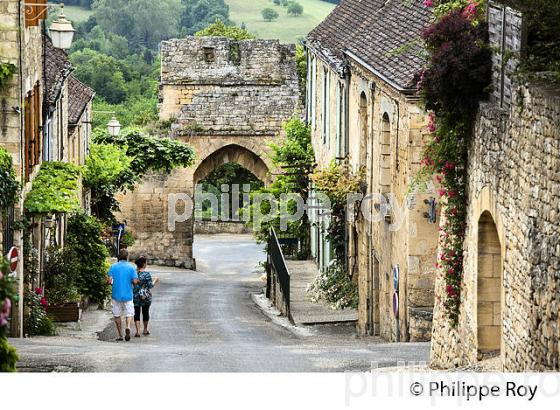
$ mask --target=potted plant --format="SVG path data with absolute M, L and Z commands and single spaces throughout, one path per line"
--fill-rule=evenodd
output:
M 48 259 L 46 265 L 45 277 L 46 283 L 46 293 L 49 304 L 47 308 L 47 312 L 56 322 L 69 322 L 81 320 L 81 310 L 80 296 L 75 281 L 77 273 L 80 268 L 75 252 L 71 249 L 67 248 L 62 249 L 58 248 L 50 248 L 48 254 Z

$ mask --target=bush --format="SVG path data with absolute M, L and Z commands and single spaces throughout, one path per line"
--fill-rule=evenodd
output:
M 217 36 L 230 38 L 230 39 L 239 41 L 240 40 L 251 40 L 257 37 L 244 28 L 228 25 L 226 25 L 222 20 L 218 19 L 214 23 L 203 29 L 195 33 L 195 36 L 201 37 L 210 36 Z
M 68 247 L 66 248 L 50 248 L 48 251 L 48 259 L 45 265 L 45 279 L 46 295 L 47 299 L 51 305 L 62 305 L 66 303 L 77 302 L 81 299 L 76 286 L 76 277 L 81 267 L 79 263 L 78 256 L 72 248 Z
M 279 16 L 279 14 L 274 10 L 270 8 L 264 8 L 261 13 L 264 19 L 264 20 L 269 22 L 273 20 L 276 20 Z
M 19 359 L 15 348 L 10 345 L 5 337 L 0 337 L 0 372 L 16 372 L 16 364 Z
M 340 265 L 335 264 L 330 266 L 322 273 L 315 280 L 309 287 L 307 291 L 311 296 L 312 300 L 316 302 L 323 300 L 330 304 L 334 309 L 357 308 L 359 300 L 358 287 Z
M 486 96 L 492 76 L 491 51 L 488 45 L 488 31 L 486 23 L 480 23 L 476 25 L 459 9 L 444 16 L 438 21 L 424 30 L 422 34 L 431 57 L 428 68 L 421 74 L 420 84 L 422 88 L 427 110 L 438 112 L 448 110 L 453 115 L 460 118 L 471 117 L 478 108 L 479 101 Z
M 110 293 L 109 287 L 106 283 L 106 277 L 108 270 L 108 264 L 106 260 L 108 256 L 108 252 L 101 235 L 102 231 L 102 226 L 95 217 L 89 216 L 84 213 L 76 213 L 69 218 L 67 232 L 66 247 L 75 252 L 79 266 L 78 274 L 76 276 L 76 285 L 79 293 L 84 296 L 88 297 L 94 302 L 101 302 L 107 298 Z
M 39 335 L 46 336 L 55 336 L 56 330 L 53 320 L 47 315 L 46 309 L 48 302 L 44 295 L 44 291 L 41 287 L 34 290 L 26 289 L 24 298 L 25 300 L 26 314 L 24 317 L 24 331 L 26 335 L 33 336 Z
M 9 318 L 13 302 L 17 300 L 15 281 L 14 279 L 6 274 L 8 270 L 8 262 L 4 257 L 0 256 L 0 372 L 11 372 L 15 371 L 18 358 L 16 351 L 13 347 L 9 345 L 5 336 L 7 330 L 8 318 Z

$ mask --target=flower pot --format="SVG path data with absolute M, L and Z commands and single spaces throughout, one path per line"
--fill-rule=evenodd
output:
M 72 303 L 67 303 L 62 305 L 54 306 L 48 306 L 47 311 L 48 315 L 52 316 L 53 320 L 57 322 L 74 322 L 80 320 L 82 311 L 81 306 L 79 302 L 74 302 Z

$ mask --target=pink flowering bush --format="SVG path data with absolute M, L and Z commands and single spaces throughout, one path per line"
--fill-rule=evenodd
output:
M 48 301 L 44 295 L 44 289 L 40 288 L 36 288 L 32 291 L 30 290 L 26 290 L 25 295 L 25 300 L 26 314 L 24 318 L 24 330 L 26 334 L 30 336 L 37 335 L 41 335 L 50 336 L 55 334 L 55 327 L 53 321 L 47 314 L 46 309 L 49 305 Z
M 14 279 L 8 275 L 8 262 L 2 257 L 0 257 L 0 372 L 4 372 L 15 371 L 15 368 L 18 357 L 14 348 L 10 346 L 6 338 L 8 327 L 8 320 L 9 320 L 13 302 L 17 300 L 16 288 Z
M 438 192 L 442 206 L 442 225 L 439 236 L 440 252 L 436 266 L 445 277 L 445 298 L 443 302 L 452 325 L 457 326 L 460 308 L 463 265 L 463 246 L 466 224 L 466 196 L 467 148 L 479 102 L 486 94 L 487 88 L 491 82 L 491 51 L 487 46 L 488 32 L 484 22 L 482 2 L 471 0 L 435 1 L 429 3 L 437 9 L 435 22 L 421 33 L 430 54 L 428 65 L 418 74 L 420 91 L 429 113 L 427 131 L 432 135 L 425 148 L 421 175 L 428 176 L 434 175 L 441 188 Z

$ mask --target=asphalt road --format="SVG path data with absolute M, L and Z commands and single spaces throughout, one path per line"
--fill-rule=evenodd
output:
M 428 343 L 389 344 L 370 338 L 356 338 L 351 326 L 317 326 L 306 329 L 306 334 L 294 332 L 272 320 L 256 305 L 251 296 L 262 292 L 263 283 L 258 263 L 264 259 L 263 249 L 248 236 L 219 235 L 215 236 L 197 236 L 195 246 L 198 272 L 151 266 L 151 272 L 163 282 L 155 288 L 152 310 L 151 336 L 134 338 L 129 342 L 115 342 L 113 325 L 108 312 L 87 312 L 82 331 L 64 331 L 62 336 L 11 340 L 21 356 L 20 369 L 24 371 L 92 371 L 117 372 L 267 372 L 366 371 L 374 367 L 394 366 L 399 362 L 427 361 L 429 352 Z

